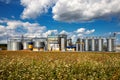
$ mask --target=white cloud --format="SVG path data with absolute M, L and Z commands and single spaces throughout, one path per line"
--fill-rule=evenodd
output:
M 24 22 L 15 20 L 0 20 L 0 23 L 2 23 L 6 24 L 6 26 L 4 25 L 0 25 L 0 41 L 3 37 L 7 38 L 8 37 L 21 36 L 21 35 L 28 36 L 32 36 L 30 35 L 35 36 L 42 36 L 43 32 L 46 31 L 46 27 L 45 26 L 41 26 L 37 23 Z
M 52 14 L 53 12 L 53 17 L 55 20 L 69 22 L 77 22 L 86 21 L 90 21 L 98 19 L 107 19 L 112 18 L 112 16 L 116 17 L 119 16 L 120 12 L 120 4 L 119 6 L 120 0 L 58 0 L 54 7 L 53 6 Z
M 4 26 L 0 25 L 0 33 L 1 35 L 0 36 L 4 36 L 6 33 L 6 28 Z
M 84 31 L 87 29 L 84 28 L 80 28 L 75 32 L 80 33 L 86 32 Z
M 63 30 L 59 33 L 61 34 L 65 34 L 68 35 L 69 33 L 67 31 Z
M 96 31 L 94 30 L 96 29 L 91 29 L 93 30 L 88 30 L 84 33 L 86 34 L 90 34 Z
M 91 34 L 95 32 L 95 29 L 87 30 L 89 29 L 84 28 L 80 28 L 75 31 L 73 32 L 76 32 L 72 34 L 76 34 L 76 39 L 82 37 L 84 37 Z
M 90 34 L 96 31 L 95 30 L 95 29 L 88 30 L 85 28 L 80 28 L 75 31 L 75 32 L 80 35 L 85 34 Z
M 76 35 L 79 37 L 83 37 L 83 36 L 82 32 L 81 34 Z
M 31 18 L 37 18 L 35 17 L 39 16 L 44 13 L 47 13 L 49 8 L 53 6 L 52 5 L 57 1 L 55 0 L 21 0 L 21 5 L 25 7 L 23 12 L 21 16 L 22 19 Z
M 43 34 L 44 37 L 47 37 L 49 35 L 58 35 L 58 30 L 49 30 L 44 33 Z
M 77 30 L 70 32 L 68 32 L 64 30 L 59 33 L 60 34 L 67 34 L 67 37 L 72 39 L 74 43 L 77 39 L 77 38 L 84 37 L 91 34 L 95 32 L 95 29 L 92 29 L 90 30 L 86 28 L 78 28 Z
M 3 19 L 5 20 L 0 20 L 0 44 L 2 40 L 2 42 L 8 41 L 7 40 L 7 38 L 12 37 L 17 37 L 15 36 L 20 37 L 23 35 L 29 37 L 47 37 L 49 35 L 55 35 L 62 34 L 66 34 L 68 35 L 68 39 L 69 38 L 75 39 L 72 41 L 75 42 L 77 38 L 85 36 L 89 34 L 91 34 L 96 30 L 94 29 L 89 30 L 85 28 L 80 28 L 76 30 L 71 32 L 66 32 L 68 31 L 63 30 L 59 32 L 58 30 L 47 30 L 46 26 L 41 26 L 40 24 L 36 23 L 24 22 L 17 20 L 11 20 Z M 4 25 L 5 24 L 7 25 Z
M 73 34 L 70 38 L 71 38 L 73 43 L 75 43 L 77 38 L 78 38 L 77 35 Z

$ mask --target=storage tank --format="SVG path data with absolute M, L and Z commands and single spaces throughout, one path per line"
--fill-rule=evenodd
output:
M 94 37 L 90 40 L 92 40 L 92 51 L 95 51 L 95 38 Z
M 23 49 L 25 50 L 29 49 L 28 46 L 29 46 L 29 42 L 28 41 L 24 41 L 23 44 Z
M 111 52 L 114 51 L 115 51 L 115 46 L 114 45 L 115 43 L 114 42 L 115 38 L 111 37 L 109 38 L 107 38 L 107 51 Z
M 61 51 L 65 51 L 65 45 L 64 47 L 65 43 L 65 39 L 63 38 L 61 38 Z
M 89 37 L 88 40 L 88 51 L 95 51 L 95 37 Z
M 12 51 L 21 50 L 21 42 L 11 41 L 11 49 Z
M 95 44 L 95 51 L 98 51 L 99 43 L 99 38 L 97 37 L 94 38 Z
M 103 38 L 99 37 L 98 42 L 98 51 L 103 51 Z
M 79 51 L 79 45 L 80 44 L 76 43 L 76 51 Z
M 23 48 L 23 46 L 20 38 L 10 38 L 7 43 L 8 45 L 7 46 L 7 50 L 15 51 L 18 50 L 22 50 Z
M 7 44 L 7 50 L 11 50 L 11 41 L 8 41 Z
M 92 39 L 90 37 L 88 40 L 88 51 L 92 51 Z
M 76 51 L 80 51 L 80 52 L 84 51 L 84 42 L 82 41 L 85 41 L 81 38 L 79 38 L 78 40 L 77 38 L 76 47 Z
M 88 40 L 87 36 L 84 40 L 85 42 L 84 41 L 85 45 L 84 43 L 85 49 L 85 51 L 88 51 Z
M 83 39 L 80 39 L 80 50 L 82 53 L 83 49 Z

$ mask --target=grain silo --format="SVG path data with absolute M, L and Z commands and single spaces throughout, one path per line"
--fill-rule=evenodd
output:
M 84 46 L 83 39 L 80 39 L 80 50 L 81 52 L 84 51 Z
M 100 37 L 98 39 L 98 51 L 103 51 L 103 39 L 104 38 Z
M 92 39 L 92 51 L 95 51 L 95 37 L 92 37 L 91 41 Z
M 22 43 L 15 41 L 13 42 L 11 42 L 12 47 L 11 45 L 12 48 L 10 48 L 14 51 L 19 50 L 21 50 L 21 46 L 19 45 Z
M 28 41 L 24 41 L 23 44 L 23 49 L 26 50 L 28 49 L 29 42 Z
M 11 41 L 9 41 L 11 40 L 7 41 L 7 50 L 11 50 Z
M 76 44 L 76 51 L 80 51 L 80 38 L 78 38 Z
M 79 45 L 80 44 L 76 43 L 76 51 L 79 51 Z
M 23 46 L 22 47 L 22 43 L 19 38 L 12 38 L 14 39 L 9 39 L 8 42 L 8 47 L 7 45 L 8 49 L 9 50 L 14 51 L 18 50 L 22 50 Z
M 115 38 L 114 37 L 111 37 L 107 38 L 107 51 L 111 52 L 114 51 L 115 51 Z
M 84 40 L 84 43 L 85 51 L 88 51 L 88 38 L 87 36 Z

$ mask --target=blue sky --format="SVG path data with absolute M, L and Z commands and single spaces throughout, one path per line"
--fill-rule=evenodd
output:
M 45 37 L 53 33 L 55 34 L 59 34 L 64 33 L 68 35 L 68 37 L 73 38 L 75 38 L 87 36 L 109 36 L 110 34 L 111 33 L 116 32 L 120 32 L 120 15 L 119 17 L 120 11 L 120 5 L 117 3 L 120 3 L 120 0 L 99 0 L 101 1 L 93 0 L 0 0 L 0 42 L 5 42 L 7 37 L 15 36 L 24 34 L 26 36 L 38 36 Z

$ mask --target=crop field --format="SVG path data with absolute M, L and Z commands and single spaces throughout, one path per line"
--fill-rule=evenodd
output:
M 0 80 L 119 80 L 120 78 L 120 53 L 98 52 L 41 52 L 23 51 L 0 51 Z

